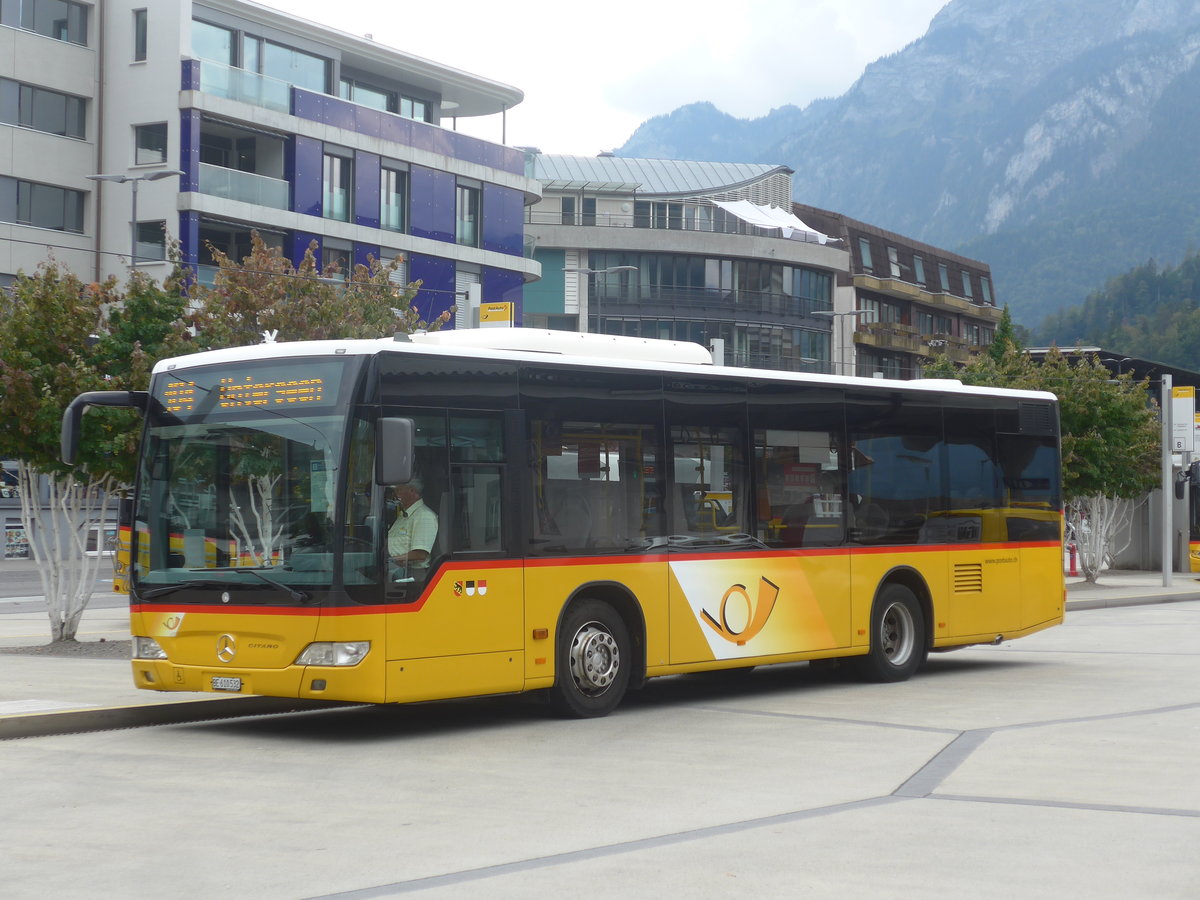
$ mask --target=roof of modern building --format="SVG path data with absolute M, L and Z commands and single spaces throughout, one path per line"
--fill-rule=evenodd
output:
M 792 175 L 793 169 L 780 165 L 626 158 L 613 156 L 586 157 L 535 153 L 532 157 L 532 170 L 529 174 L 542 183 L 545 190 L 573 190 L 665 196 L 695 196 L 731 190 L 760 180 L 776 173 Z
M 412 53 L 379 43 L 369 36 L 354 35 L 251 0 L 199 0 L 196 7 L 206 7 L 275 27 L 287 33 L 303 34 L 325 43 L 341 52 L 343 62 L 350 62 L 358 69 L 388 78 L 396 77 L 396 68 L 403 70 L 405 81 L 436 94 L 440 99 L 443 112 L 460 118 L 497 114 L 516 106 L 524 99 L 524 93 L 518 88 L 427 59 Z

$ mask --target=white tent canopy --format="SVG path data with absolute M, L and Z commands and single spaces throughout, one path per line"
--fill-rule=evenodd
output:
M 792 238 L 795 234 L 798 239 L 815 241 L 823 245 L 832 240 L 837 240 L 808 226 L 791 212 L 771 205 L 764 206 L 755 204 L 748 200 L 728 201 L 714 201 L 715 205 L 752 226 L 769 229 L 779 229 L 784 238 Z

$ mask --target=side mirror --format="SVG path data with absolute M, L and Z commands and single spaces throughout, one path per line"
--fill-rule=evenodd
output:
M 376 425 L 375 458 L 375 482 L 380 485 L 400 484 L 410 481 L 413 475 L 413 455 L 415 426 L 411 418 L 380 418 Z
M 60 444 L 60 454 L 64 463 L 74 466 L 77 455 L 83 413 L 91 406 L 135 408 L 145 412 L 149 401 L 149 393 L 142 391 L 95 391 L 79 394 L 65 409 L 62 420 Z

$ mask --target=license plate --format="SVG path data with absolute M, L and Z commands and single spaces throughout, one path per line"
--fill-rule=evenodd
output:
M 213 676 L 211 680 L 211 686 L 214 691 L 223 691 L 240 692 L 242 685 L 242 679 L 238 677 Z

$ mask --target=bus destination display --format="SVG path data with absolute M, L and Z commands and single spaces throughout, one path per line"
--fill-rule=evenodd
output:
M 277 365 L 246 367 L 235 373 L 223 368 L 219 370 L 208 369 L 161 376 L 156 380 L 154 393 L 166 412 L 184 416 L 204 412 L 232 412 L 259 409 L 293 409 L 306 406 L 326 406 L 335 402 L 340 380 L 340 365 L 318 364 L 304 366 L 302 375 L 298 367 Z

